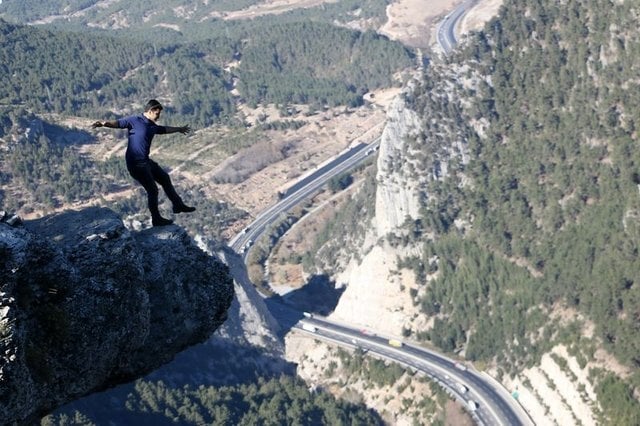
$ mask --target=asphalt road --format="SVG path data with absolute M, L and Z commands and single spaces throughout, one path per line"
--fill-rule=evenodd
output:
M 278 299 L 265 301 L 272 314 L 286 330 L 292 329 L 311 334 L 320 339 L 351 348 L 358 348 L 368 354 L 393 361 L 429 376 L 453 397 L 461 401 L 478 424 L 511 426 L 535 424 L 517 403 L 497 382 L 465 365 L 432 350 L 405 342 L 399 347 L 390 345 L 390 337 L 379 335 L 373 331 L 353 328 L 345 324 L 339 324 L 320 317 L 301 312 L 281 303 Z M 229 245 L 244 258 L 253 243 L 273 224 L 277 221 L 278 217 L 320 190 L 332 178 L 352 168 L 379 149 L 380 139 L 368 145 L 361 144 L 351 148 L 297 182 L 281 194 L 279 202 L 260 213 L 248 227 L 230 241 Z M 467 0 L 446 16 L 438 28 L 437 35 L 438 42 L 445 53 L 450 53 L 456 45 L 455 27 L 472 6 L 475 0 Z
M 457 43 L 455 32 L 457 26 L 461 19 L 475 3 L 475 0 L 467 0 L 459 5 L 451 12 L 447 15 L 439 25 L 437 29 L 437 42 L 445 53 L 448 54 L 452 51 Z
M 349 348 L 358 348 L 368 354 L 399 363 L 415 371 L 428 375 L 452 397 L 462 402 L 478 424 L 485 425 L 529 425 L 533 423 L 505 389 L 485 375 L 476 372 L 473 368 L 432 350 L 406 342 L 400 347 L 390 346 L 390 340 L 397 340 L 397 338 L 381 335 L 372 330 L 355 328 L 329 320 L 323 317 L 300 312 L 288 306 L 275 302 L 267 303 L 274 317 L 286 328 L 292 327 L 297 331 L 311 334 L 316 338 Z M 469 400 L 476 404 L 476 410 L 470 409 Z
M 533 423 L 508 392 L 486 376 L 478 373 L 450 358 L 431 350 L 404 342 L 400 348 L 389 345 L 389 337 L 381 336 L 373 331 L 366 331 L 329 321 L 325 318 L 307 314 L 281 303 L 281 298 L 265 300 L 271 312 L 285 330 L 293 329 L 312 334 L 316 337 L 336 344 L 353 348 L 358 347 L 370 354 L 397 362 L 430 376 L 452 396 L 463 402 L 478 424 L 487 425 L 528 425 Z M 257 216 L 251 224 L 231 240 L 229 244 L 233 250 L 246 256 L 247 250 L 281 215 L 318 191 L 332 178 L 352 168 L 369 156 L 375 153 L 379 145 L 379 139 L 368 145 L 364 144 L 358 145 L 344 152 L 334 160 L 319 168 L 290 187 L 279 201 Z M 475 410 L 470 407 L 469 400 L 477 404 Z
M 370 144 L 359 144 L 345 151 L 335 159 L 320 167 L 294 184 L 283 193 L 279 202 L 260 213 L 250 225 L 232 239 L 228 244 L 237 252 L 245 255 L 247 250 L 267 228 L 275 222 L 281 213 L 285 213 L 320 190 L 332 178 L 352 168 L 377 150 L 380 142 L 379 138 Z M 244 246 L 245 251 L 241 250 Z

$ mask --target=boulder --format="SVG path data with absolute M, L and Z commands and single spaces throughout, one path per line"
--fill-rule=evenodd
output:
M 37 422 L 41 416 L 64 404 L 80 397 L 145 375 L 173 359 L 175 355 L 188 347 L 207 340 L 224 322 L 234 295 L 233 281 L 226 266 L 217 258 L 202 251 L 183 229 L 176 225 L 142 230 L 138 232 L 128 230 L 115 212 L 104 208 L 90 208 L 78 211 L 68 211 L 32 221 L 0 221 L 0 419 L 7 424 Z

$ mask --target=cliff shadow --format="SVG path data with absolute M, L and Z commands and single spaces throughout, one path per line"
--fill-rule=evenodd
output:
M 200 389 L 202 395 L 208 392 L 216 393 L 216 387 L 253 384 L 284 375 L 295 377 L 296 365 L 277 357 L 267 355 L 259 348 L 235 343 L 223 337 L 214 335 L 207 342 L 190 348 L 177 355 L 173 361 L 140 379 L 89 395 L 61 407 L 51 413 L 54 421 L 41 424 L 62 424 L 54 420 L 62 418 L 72 418 L 79 412 L 95 424 L 140 425 L 160 425 L 195 424 L 191 422 L 170 420 L 164 415 L 148 407 L 157 406 L 174 410 L 176 402 L 182 403 L 186 389 Z
M 330 279 L 325 273 L 320 275 L 313 275 L 303 287 L 292 291 L 283 296 L 277 296 L 267 299 L 267 305 L 271 310 L 274 302 L 284 304 L 293 308 L 299 311 L 326 316 L 333 312 L 345 288 L 335 288 L 335 282 Z

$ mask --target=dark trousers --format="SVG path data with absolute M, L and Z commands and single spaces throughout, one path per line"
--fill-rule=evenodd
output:
M 147 193 L 148 201 L 148 205 L 152 218 L 157 218 L 161 216 L 158 207 L 158 195 L 159 191 L 156 182 L 160 184 L 168 197 L 175 207 L 182 205 L 182 200 L 175 191 L 168 173 L 163 170 L 155 161 L 149 159 L 145 161 L 127 163 L 127 168 L 131 176 L 143 186 Z

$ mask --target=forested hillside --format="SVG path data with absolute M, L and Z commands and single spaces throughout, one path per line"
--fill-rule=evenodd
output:
M 179 388 L 160 382 L 138 381 L 126 400 L 122 405 L 112 402 L 101 407 L 83 407 L 82 412 L 78 411 L 51 415 L 42 420 L 42 426 L 57 425 L 101 425 L 105 418 L 123 424 L 154 425 L 185 424 L 232 425 L 253 425 L 258 424 L 279 425 L 288 424 L 311 425 L 317 424 L 336 425 L 373 425 L 384 424 L 380 416 L 360 405 L 338 400 L 323 392 L 309 392 L 304 382 L 284 376 L 277 379 L 258 379 L 256 383 L 215 387 L 211 386 L 185 387 Z
M 48 30 L 9 24 L 0 20 L 0 33 L 3 39 L 0 60 L 5 65 L 0 68 L 0 103 L 12 105 L 22 104 L 35 112 L 53 112 L 78 115 L 94 115 L 101 111 L 128 108 L 153 94 L 157 97 L 167 96 L 173 99 L 168 109 L 177 120 L 188 120 L 196 127 L 208 126 L 216 122 L 233 120 L 238 101 L 231 94 L 234 79 L 238 79 L 241 96 L 253 104 L 264 102 L 292 102 L 337 105 L 356 105 L 362 103 L 362 95 L 368 90 L 391 85 L 393 73 L 411 64 L 411 55 L 404 47 L 383 37 L 322 24 L 289 23 L 261 26 L 243 40 L 221 37 L 181 44 L 157 45 L 142 41 Z M 233 61 L 240 61 L 237 73 L 225 67 Z
M 513 373 L 537 362 L 542 354 L 558 343 L 565 343 L 583 364 L 592 359 L 595 350 L 602 346 L 630 369 L 625 383 L 608 372 L 592 370 L 607 424 L 638 424 L 640 413 L 637 394 L 640 384 L 640 194 L 640 151 L 638 144 L 640 101 L 640 32 L 637 27 L 639 11 L 637 2 L 539 0 L 532 2 L 506 1 L 499 15 L 447 64 L 447 73 L 428 71 L 421 86 L 407 99 L 420 114 L 452 120 L 467 144 L 470 155 L 468 164 L 452 163 L 447 177 L 425 188 L 423 216 L 410 225 L 414 237 L 425 242 L 422 258 L 406 259 L 428 289 L 417 303 L 436 320 L 431 330 L 414 330 L 417 336 L 451 352 L 463 350 L 468 359 L 496 365 L 503 373 Z M 443 121 L 429 120 L 422 134 L 415 137 L 413 159 L 419 164 L 410 173 L 433 170 L 432 143 L 443 135 Z M 457 83 L 464 102 L 432 93 L 450 77 L 453 69 L 463 76 Z M 436 273 L 438 277 L 427 284 L 425 276 Z M 478 84 L 459 85 L 463 78 Z
M 37 113 L 50 112 L 91 116 L 122 108 L 130 108 L 133 103 L 141 103 L 152 94 L 156 96 L 174 94 L 175 100 L 169 110 L 181 119 L 188 117 L 195 126 L 207 126 L 234 113 L 236 107 L 228 90 L 229 78 L 221 69 L 221 65 L 232 59 L 237 47 L 230 40 L 214 39 L 197 45 L 170 46 L 160 49 L 146 42 L 125 41 L 121 39 L 48 30 L 26 26 L 11 25 L 0 20 L 0 33 L 3 39 L 0 59 L 4 65 L 0 70 L 0 102 L 6 105 L 22 105 Z
M 190 41 L 220 36 L 235 38 L 241 33 L 252 32 L 255 28 L 275 22 L 287 22 L 312 21 L 354 28 L 375 29 L 386 21 L 386 7 L 390 4 L 390 0 L 342 0 L 338 2 L 325 2 L 314 7 L 298 8 L 294 5 L 289 11 L 281 6 L 269 9 L 268 2 L 253 0 L 212 0 L 204 2 L 195 2 L 187 0 L 157 0 L 152 8 L 144 1 L 123 1 L 85 0 L 81 1 L 55 0 L 44 2 L 36 0 L 6 1 L 0 4 L 0 18 L 12 23 L 31 24 L 35 23 L 83 32 L 108 30 L 111 34 L 128 38 L 133 36 L 156 43 Z
M 372 32 L 358 33 L 345 29 L 332 29 L 331 25 L 309 22 L 299 22 L 290 24 L 274 25 L 269 32 L 253 42 L 244 51 L 238 73 L 240 81 L 239 90 L 246 95 L 248 103 L 253 104 L 265 101 L 280 104 L 313 104 L 334 106 L 341 105 L 359 106 L 363 103 L 362 95 L 371 89 L 379 87 L 390 87 L 393 83 L 394 73 L 399 66 L 406 67 L 410 66 L 410 55 L 402 46 L 390 44 L 387 39 Z M 330 38 L 325 37 L 329 32 L 334 35 Z

